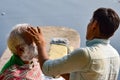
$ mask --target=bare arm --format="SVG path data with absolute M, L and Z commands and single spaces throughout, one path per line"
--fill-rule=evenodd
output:
M 49 58 L 46 52 L 46 47 L 44 46 L 39 45 L 41 44 L 37 44 L 38 52 L 38 60 L 40 64 L 40 66 L 43 66 L 44 62 L 49 59 Z

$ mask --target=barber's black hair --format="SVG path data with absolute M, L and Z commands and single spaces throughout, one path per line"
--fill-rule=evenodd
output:
M 96 10 L 93 15 L 93 20 L 97 20 L 99 27 L 99 28 L 101 35 L 108 37 L 108 38 L 111 37 L 118 28 L 120 23 L 120 19 L 118 15 L 113 9 L 109 8 L 100 8 Z

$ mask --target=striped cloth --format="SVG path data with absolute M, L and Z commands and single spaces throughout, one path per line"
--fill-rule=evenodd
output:
M 42 77 L 41 73 L 42 74 L 39 64 L 40 63 L 34 62 L 33 63 L 29 65 L 17 66 L 19 65 L 14 65 L 4 71 L 3 74 L 0 75 L 0 80 L 43 80 Z

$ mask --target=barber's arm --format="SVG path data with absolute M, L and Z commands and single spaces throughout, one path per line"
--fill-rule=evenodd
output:
M 61 58 L 53 60 L 49 60 L 45 61 L 42 67 L 42 69 L 45 75 L 49 76 L 58 77 L 62 74 L 71 73 L 72 72 L 83 71 L 87 70 L 88 67 L 86 66 L 90 64 L 89 63 L 90 61 L 88 60 L 91 60 L 89 55 L 85 49 L 79 49 L 81 48 L 77 49 L 76 49 L 67 55 Z

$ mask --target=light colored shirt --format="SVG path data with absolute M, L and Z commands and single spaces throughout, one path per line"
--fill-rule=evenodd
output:
M 44 63 L 42 68 L 45 75 L 51 76 L 55 77 L 60 75 L 61 74 L 66 73 L 70 73 L 70 80 L 117 80 L 119 72 L 120 64 L 120 58 L 118 52 L 110 45 L 110 41 L 109 40 L 99 39 L 93 39 L 95 40 L 87 41 L 86 43 L 87 47 L 83 48 L 80 48 L 75 50 L 69 54 L 59 59 L 53 60 L 48 60 Z

